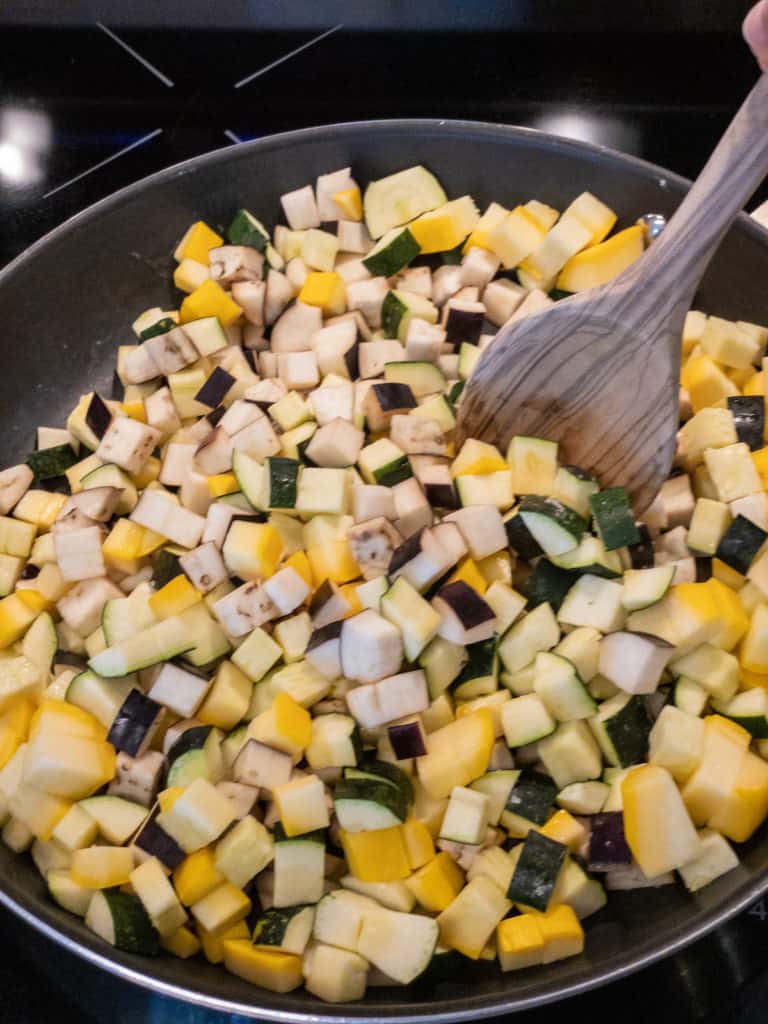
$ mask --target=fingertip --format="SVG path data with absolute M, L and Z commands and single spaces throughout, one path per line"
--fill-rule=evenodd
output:
M 744 20 L 742 30 L 744 38 L 753 51 L 759 51 L 763 53 L 768 50 L 768 0 L 761 0 L 751 8 Z

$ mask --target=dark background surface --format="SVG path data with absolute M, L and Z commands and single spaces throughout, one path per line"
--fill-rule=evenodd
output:
M 106 14 L 96 3 L 35 0 L 21 4 L 5 2 L 0 13 L 0 266 L 63 220 L 115 190 L 168 165 L 206 151 L 283 130 L 336 121 L 412 116 L 465 118 L 527 125 L 621 149 L 694 177 L 755 77 L 755 68 L 739 35 L 739 22 L 749 5 L 741 2 L 588 3 L 531 0 L 527 3 L 346 3 L 280 2 L 123 4 Z M 709 938 L 650 970 L 573 1001 L 567 1012 L 601 1019 L 754 1024 L 768 1020 L 767 907 L 761 904 Z M 123 1022 L 212 1024 L 225 1018 L 141 993 L 46 943 L 4 911 L 0 911 L 0 1020 L 4 1024 Z M 521 1024 L 545 1024 L 566 1011 L 554 1007 L 517 1016 Z

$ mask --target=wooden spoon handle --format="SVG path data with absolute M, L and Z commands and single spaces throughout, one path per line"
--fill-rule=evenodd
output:
M 678 295 L 692 295 L 711 257 L 733 220 L 768 172 L 768 72 L 762 74 L 733 119 L 699 176 L 658 239 L 635 267 L 647 281 L 650 274 L 663 276 Z M 633 276 L 631 267 L 628 276 Z

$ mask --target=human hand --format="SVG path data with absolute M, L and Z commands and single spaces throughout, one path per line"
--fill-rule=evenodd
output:
M 760 0 L 757 4 L 751 9 L 744 20 L 742 27 L 743 36 L 752 51 L 762 70 L 768 70 L 768 0 Z

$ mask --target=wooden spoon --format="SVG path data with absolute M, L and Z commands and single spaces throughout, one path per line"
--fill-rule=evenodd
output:
M 456 446 L 469 436 L 505 446 L 514 434 L 554 439 L 560 443 L 560 460 L 594 472 L 603 486 L 624 485 L 638 515 L 650 504 L 670 471 L 675 450 L 678 415 L 681 335 L 685 316 L 703 272 L 728 227 L 768 171 L 768 72 L 761 77 L 730 124 L 702 172 L 657 240 L 636 262 L 610 283 L 569 297 L 540 312 L 502 327 L 469 379 L 459 406 Z

